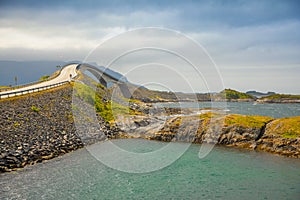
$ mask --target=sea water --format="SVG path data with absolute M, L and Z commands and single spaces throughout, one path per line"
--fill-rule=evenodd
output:
M 300 199 L 300 160 L 278 156 L 266 153 L 217 146 L 205 157 L 199 160 L 198 153 L 201 146 L 193 143 L 182 156 L 170 165 L 156 171 L 145 173 L 128 173 L 113 169 L 103 164 L 92 156 L 85 148 L 33 166 L 28 166 L 19 171 L 0 174 L 0 199 Z M 163 147 L 169 143 L 137 139 L 119 139 L 112 142 L 125 151 L 144 153 L 155 151 Z
M 273 104 L 261 104 L 253 102 L 182 102 L 178 103 L 160 103 L 154 104 L 158 107 L 184 108 L 194 108 L 201 109 L 218 108 L 227 111 L 227 113 L 241 114 L 246 115 L 256 115 L 269 116 L 275 118 L 281 118 L 295 116 L 300 116 L 300 103 Z

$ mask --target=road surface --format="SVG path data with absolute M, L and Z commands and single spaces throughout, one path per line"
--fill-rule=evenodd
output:
M 78 64 L 69 64 L 62 69 L 60 74 L 56 77 L 55 78 L 48 81 L 43 82 L 20 88 L 6 91 L 0 92 L 1 98 L 7 98 L 8 96 L 8 95 L 2 95 L 6 93 L 20 92 L 37 88 L 48 86 L 62 82 L 71 80 L 70 79 L 70 74 L 74 77 L 77 75 L 76 70 L 76 66 L 77 68 Z M 17 96 L 19 95 L 9 95 L 8 97 Z

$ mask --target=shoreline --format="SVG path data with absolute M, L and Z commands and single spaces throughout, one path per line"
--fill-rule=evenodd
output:
M 102 139 L 97 136 L 92 136 L 85 141 L 77 134 L 72 113 L 72 96 L 73 88 L 69 85 L 65 85 L 48 91 L 0 101 L 0 107 L 2 114 L 0 122 L 0 129 L 2 130 L 0 136 L 0 173 L 21 169 L 25 166 L 48 160 L 84 147 L 85 145 L 94 143 Z M 272 127 L 265 127 L 268 134 L 260 136 L 261 126 L 253 128 L 234 124 L 223 129 L 224 133 L 216 141 L 213 135 L 208 133 L 205 129 L 197 127 L 192 143 L 200 144 L 204 142 L 209 142 L 209 138 L 213 142 L 218 142 L 218 145 L 227 146 L 233 146 L 238 148 L 269 152 L 289 157 L 300 158 L 300 138 L 291 139 L 279 137 L 278 135 L 272 135 Z M 176 135 L 174 133 L 178 127 L 178 119 L 183 118 L 188 122 L 195 120 L 194 123 L 208 123 L 207 119 L 196 119 L 190 115 L 177 115 L 178 110 L 170 108 L 167 112 L 169 119 L 164 127 L 157 131 L 151 128 L 145 129 L 154 122 L 146 116 L 132 120 L 128 132 L 121 130 L 115 126 L 105 122 L 101 116 L 97 115 L 100 127 L 108 139 L 129 138 L 140 137 L 146 139 L 154 139 L 158 141 L 171 141 Z M 185 137 L 184 131 L 177 137 L 177 141 L 183 141 L 189 137 Z M 282 119 L 273 119 L 270 123 L 275 122 Z M 149 134 L 141 134 L 145 130 L 149 131 Z M 144 111 L 146 108 L 138 109 Z

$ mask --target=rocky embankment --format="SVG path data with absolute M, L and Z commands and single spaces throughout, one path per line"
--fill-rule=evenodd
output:
M 68 85 L 62 87 L 36 94 L 28 95 L 12 99 L 1 100 L 0 103 L 0 163 L 0 172 L 10 171 L 14 169 L 22 167 L 56 157 L 83 147 L 86 141 L 82 141 L 82 137 L 76 132 L 72 111 L 72 87 Z M 117 137 L 118 130 L 112 128 L 99 116 L 97 116 L 102 132 L 109 138 Z
M 95 116 L 83 115 L 89 109 L 95 109 L 92 105 L 87 104 L 80 98 L 74 98 L 72 85 L 66 85 L 61 87 L 35 94 L 15 98 L 0 100 L 0 172 L 10 171 L 73 151 L 86 145 L 106 139 L 134 137 L 164 141 L 180 141 L 198 143 L 211 143 L 269 152 L 295 158 L 300 158 L 300 117 L 295 117 L 280 119 L 274 119 L 269 117 L 236 115 L 232 114 L 224 116 L 209 112 L 199 115 L 193 115 L 193 110 L 170 109 L 154 109 L 151 104 L 137 103 L 130 104 L 131 109 L 142 115 L 129 116 L 122 121 L 115 120 L 115 125 L 107 123 L 99 114 Z M 78 107 L 72 106 L 73 101 L 79 101 Z
M 280 119 L 273 119 L 269 117 L 236 115 L 234 114 L 223 116 L 219 116 L 212 113 L 207 113 L 202 115 L 173 117 L 167 121 L 165 126 L 160 131 L 150 138 L 151 139 L 169 142 L 170 141 L 179 141 L 197 143 L 210 143 L 249 149 L 253 150 L 264 151 L 289 157 L 300 158 L 300 117 L 295 117 Z

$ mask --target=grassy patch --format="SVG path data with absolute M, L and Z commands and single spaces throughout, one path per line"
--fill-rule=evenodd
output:
M 42 76 L 39 80 L 40 81 L 44 81 L 49 80 L 47 79 L 51 76 L 47 75 Z
M 279 135 L 285 138 L 299 138 L 300 136 L 300 116 L 295 116 L 297 117 L 293 117 L 278 119 L 273 121 L 268 128 L 269 129 L 268 132 L 272 134 Z
M 94 105 L 95 99 L 95 92 L 92 87 L 89 86 L 81 83 L 77 83 L 77 81 L 74 85 L 74 86 L 76 90 L 76 96 L 80 97 L 82 99 L 86 102 L 90 104 L 90 105 Z
M 251 116 L 234 114 L 230 114 L 225 117 L 225 125 L 228 126 L 235 125 L 239 125 L 244 127 L 255 128 L 260 128 L 272 120 L 273 120 L 273 118 L 264 116 Z
M 267 123 L 273 120 L 273 118 L 264 116 L 250 116 L 234 114 L 230 114 L 225 116 L 223 114 L 211 112 L 209 112 L 200 115 L 200 119 L 204 120 L 203 121 L 203 124 L 206 125 L 212 121 L 214 121 L 219 123 L 223 122 L 221 121 L 219 120 L 223 120 L 223 121 L 224 126 L 228 126 L 235 125 L 241 126 L 249 128 L 260 128 L 266 124 Z
M 228 100 L 233 99 L 254 99 L 256 98 L 251 95 L 245 93 L 239 92 L 235 90 L 230 89 L 226 89 L 222 91 L 221 94 L 226 96 L 226 99 L 230 99 Z
M 271 95 L 266 97 L 260 98 L 263 99 L 269 99 L 273 100 L 278 99 L 300 99 L 300 95 L 296 95 L 284 94 L 273 94 L 275 95 Z
M 200 115 L 200 119 L 202 120 L 202 126 L 205 130 L 206 129 L 211 125 L 215 124 L 220 125 L 220 126 L 224 124 L 224 114 L 212 112 L 208 112 Z
M 100 85 L 97 85 L 97 88 L 102 90 L 95 92 L 93 88 L 87 85 L 80 83 L 75 83 L 76 93 L 76 95 L 91 105 L 95 106 L 96 111 L 105 121 L 109 122 L 113 122 L 114 120 L 114 115 L 126 115 L 132 113 L 133 111 L 126 106 L 124 106 L 114 101 L 103 101 L 104 90 L 103 89 Z
M 39 112 L 40 110 L 41 109 L 33 105 L 31 108 L 31 110 L 35 112 Z
M 12 87 L 6 86 L 0 86 L 0 90 L 3 89 L 10 89 Z
M 14 127 L 19 127 L 20 125 L 20 123 L 16 122 L 14 123 Z
M 222 115 L 218 113 L 211 112 L 207 112 L 205 113 L 204 113 L 200 115 L 200 119 L 209 120 L 207 119 L 218 118 L 222 116 Z

